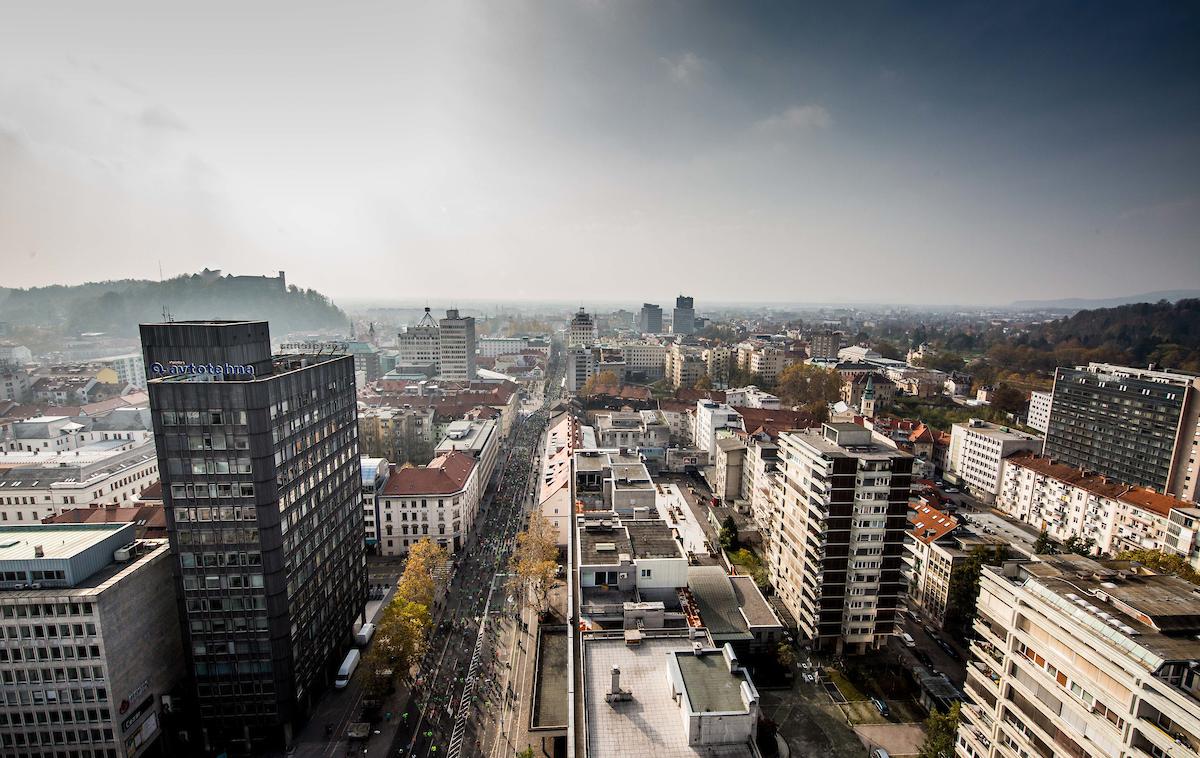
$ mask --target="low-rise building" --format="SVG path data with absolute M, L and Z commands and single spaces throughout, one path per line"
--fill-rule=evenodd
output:
M 444 455 L 451 452 L 466 452 L 477 460 L 480 466 L 479 476 L 481 486 L 486 488 L 491 481 L 499 455 L 501 444 L 501 433 L 495 420 L 468 420 L 453 421 L 447 428 L 444 436 L 435 449 L 435 455 Z
M 36 523 L 46 518 L 80 506 L 128 505 L 144 490 L 158 481 L 158 462 L 153 441 L 110 440 L 88 444 L 76 450 L 40 457 L 41 461 L 23 461 L 27 464 L 0 468 L 0 523 Z M 27 452 L 14 452 L 0 455 L 0 466 L 14 457 L 34 455 Z
M 1001 489 L 996 499 L 996 507 L 1010 516 L 1046 532 L 1049 537 L 1061 543 L 1073 538 L 1078 541 L 1090 540 L 1095 552 L 1110 555 L 1128 549 L 1165 549 L 1173 512 L 1194 510 L 1194 504 L 1142 487 L 1134 487 L 1030 453 L 1019 453 L 1004 460 Z M 1172 546 L 1176 552 L 1189 555 L 1195 547 L 1179 530 Z M 1185 524 L 1187 516 L 1181 516 L 1176 523 Z
M 582 719 L 575 728 L 582 758 L 626 758 L 630 756 L 654 756 L 658 758 L 696 758 L 718 756 L 725 758 L 757 758 L 760 754 L 755 744 L 759 714 L 759 696 L 747 671 L 742 667 L 730 646 L 716 648 L 704 630 L 681 630 L 584 632 L 581 638 Z
M 1014 453 L 1021 451 L 1041 452 L 1042 438 L 979 419 L 972 419 L 966 423 L 953 424 L 947 459 L 947 474 L 958 480 L 975 496 L 988 503 L 994 501 L 1001 488 L 1003 460 Z
M 770 410 L 777 410 L 781 408 L 781 399 L 777 396 L 760 390 L 757 386 L 751 385 L 742 388 L 726 390 L 726 403 L 733 407 L 743 407 Z
M 985 534 L 978 534 L 962 526 L 954 516 L 920 502 L 910 517 L 912 541 L 907 545 L 908 551 L 905 557 L 909 608 L 919 610 L 924 617 L 940 628 L 944 626 L 952 609 L 952 596 L 951 592 L 956 572 L 962 571 L 974 552 L 980 551 L 985 559 L 994 561 L 1008 556 L 1009 543 L 1001 538 Z
M 134 524 L 54 524 L 0 527 L 0 618 L 9 632 L 0 642 L 0 690 L 7 696 L 0 699 L 0 754 L 7 756 L 44 756 L 79 755 L 130 758 L 160 753 L 165 713 L 172 691 L 184 681 L 184 654 L 176 604 L 170 548 L 165 540 L 136 541 Z
M 481 467 L 476 459 L 467 452 L 454 451 L 438 455 L 425 467 L 391 468 L 377 496 L 379 554 L 392 556 L 405 554 L 414 543 L 427 538 L 455 553 L 460 549 L 476 518 L 486 480 L 481 484 Z

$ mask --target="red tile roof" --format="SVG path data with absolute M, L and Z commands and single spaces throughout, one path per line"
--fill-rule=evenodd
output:
M 1119 500 L 1166 517 L 1173 508 L 1193 507 L 1193 503 L 1159 493 L 1149 488 L 1135 486 L 1112 480 L 1104 476 L 1086 471 L 1030 452 L 1021 452 L 1009 457 L 1006 461 L 1017 466 L 1080 488 L 1099 496 Z
M 812 428 L 821 425 L 814 417 L 804 412 L 779 409 L 774 410 L 743 407 L 735 407 L 742 416 L 745 428 L 750 433 L 761 431 L 767 434 L 774 440 L 783 432 L 796 429 Z
M 913 525 L 912 533 L 915 538 L 926 544 L 930 544 L 954 530 L 959 525 L 955 518 L 926 504 L 920 504 L 916 506 L 914 515 L 910 516 L 909 521 Z
M 470 454 L 454 451 L 437 457 L 425 467 L 410 467 L 392 470 L 382 492 L 383 496 L 442 495 L 455 493 L 464 489 L 476 461 Z
M 934 443 L 935 439 L 934 434 L 932 429 L 923 423 L 922 423 L 909 435 L 908 440 L 913 443 L 921 442 Z
M 136 524 L 136 535 L 140 538 L 154 539 L 167 537 L 167 532 L 164 508 L 160 505 L 144 505 L 133 507 L 125 507 L 107 506 L 75 508 L 44 519 L 42 523 L 132 523 Z

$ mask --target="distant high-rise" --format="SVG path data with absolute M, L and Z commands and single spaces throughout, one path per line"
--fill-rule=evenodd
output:
M 1091 363 L 1086 367 L 1057 369 L 1044 450 L 1054 460 L 1098 473 L 1127 484 L 1146 486 L 1188 500 L 1196 500 L 1199 472 L 1194 469 L 1200 453 L 1200 376 L 1179 372 Z
M 170 543 L 176 559 L 175 576 L 187 656 L 206 750 L 252 756 L 291 742 L 292 728 L 307 716 L 315 694 L 328 685 L 351 640 L 353 623 L 362 617 L 367 597 L 353 358 L 348 355 L 272 355 L 266 322 L 176 322 L 141 325 L 143 351 L 148 366 L 176 366 L 173 372 L 152 371 L 148 386 Z
M 638 323 L 639 331 L 644 334 L 657 334 L 663 332 L 663 325 L 662 310 L 661 306 L 649 303 L 645 303 L 642 307 L 639 316 Z
M 596 344 L 598 340 L 598 332 L 595 320 L 581 307 L 571 320 L 568 329 L 568 348 L 576 347 L 589 348 Z
M 673 324 L 672 329 L 673 333 L 686 335 L 695 333 L 695 315 L 693 298 L 680 295 L 676 299 L 675 307 L 673 313 Z
M 468 381 L 476 379 L 476 342 L 474 317 L 460 316 L 458 309 L 448 309 L 445 317 L 439 321 L 440 343 L 440 354 L 439 377 L 449 380 Z

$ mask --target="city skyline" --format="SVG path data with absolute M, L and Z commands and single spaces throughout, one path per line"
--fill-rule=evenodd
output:
M 0 37 L 0 217 L 10 286 L 34 286 L 88 279 L 170 276 L 203 268 L 288 270 L 294 281 L 337 298 L 505 300 L 560 294 L 565 301 L 638 300 L 629 273 L 676 282 L 699 302 L 856 302 L 1008 304 L 1011 300 L 1117 296 L 1200 285 L 1195 176 L 1200 174 L 1194 9 L 1179 4 L 1133 9 L 977 5 L 902 11 L 880 5 L 840 11 L 755 6 L 536 4 L 501 9 L 471 2 L 366 10 L 260 6 L 254 14 L 215 4 L 187 17 L 131 3 L 101 7 L 9 7 Z M 566 262 L 596 261 L 582 281 L 559 276 Z M 940 268 L 936 292 L 928 287 L 929 266 Z M 78 274 L 103 260 L 103 277 Z

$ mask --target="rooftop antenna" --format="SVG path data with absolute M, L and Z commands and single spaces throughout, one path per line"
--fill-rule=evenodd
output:
M 167 306 L 164 305 L 162 309 L 162 315 L 164 322 L 173 322 L 173 315 Z

